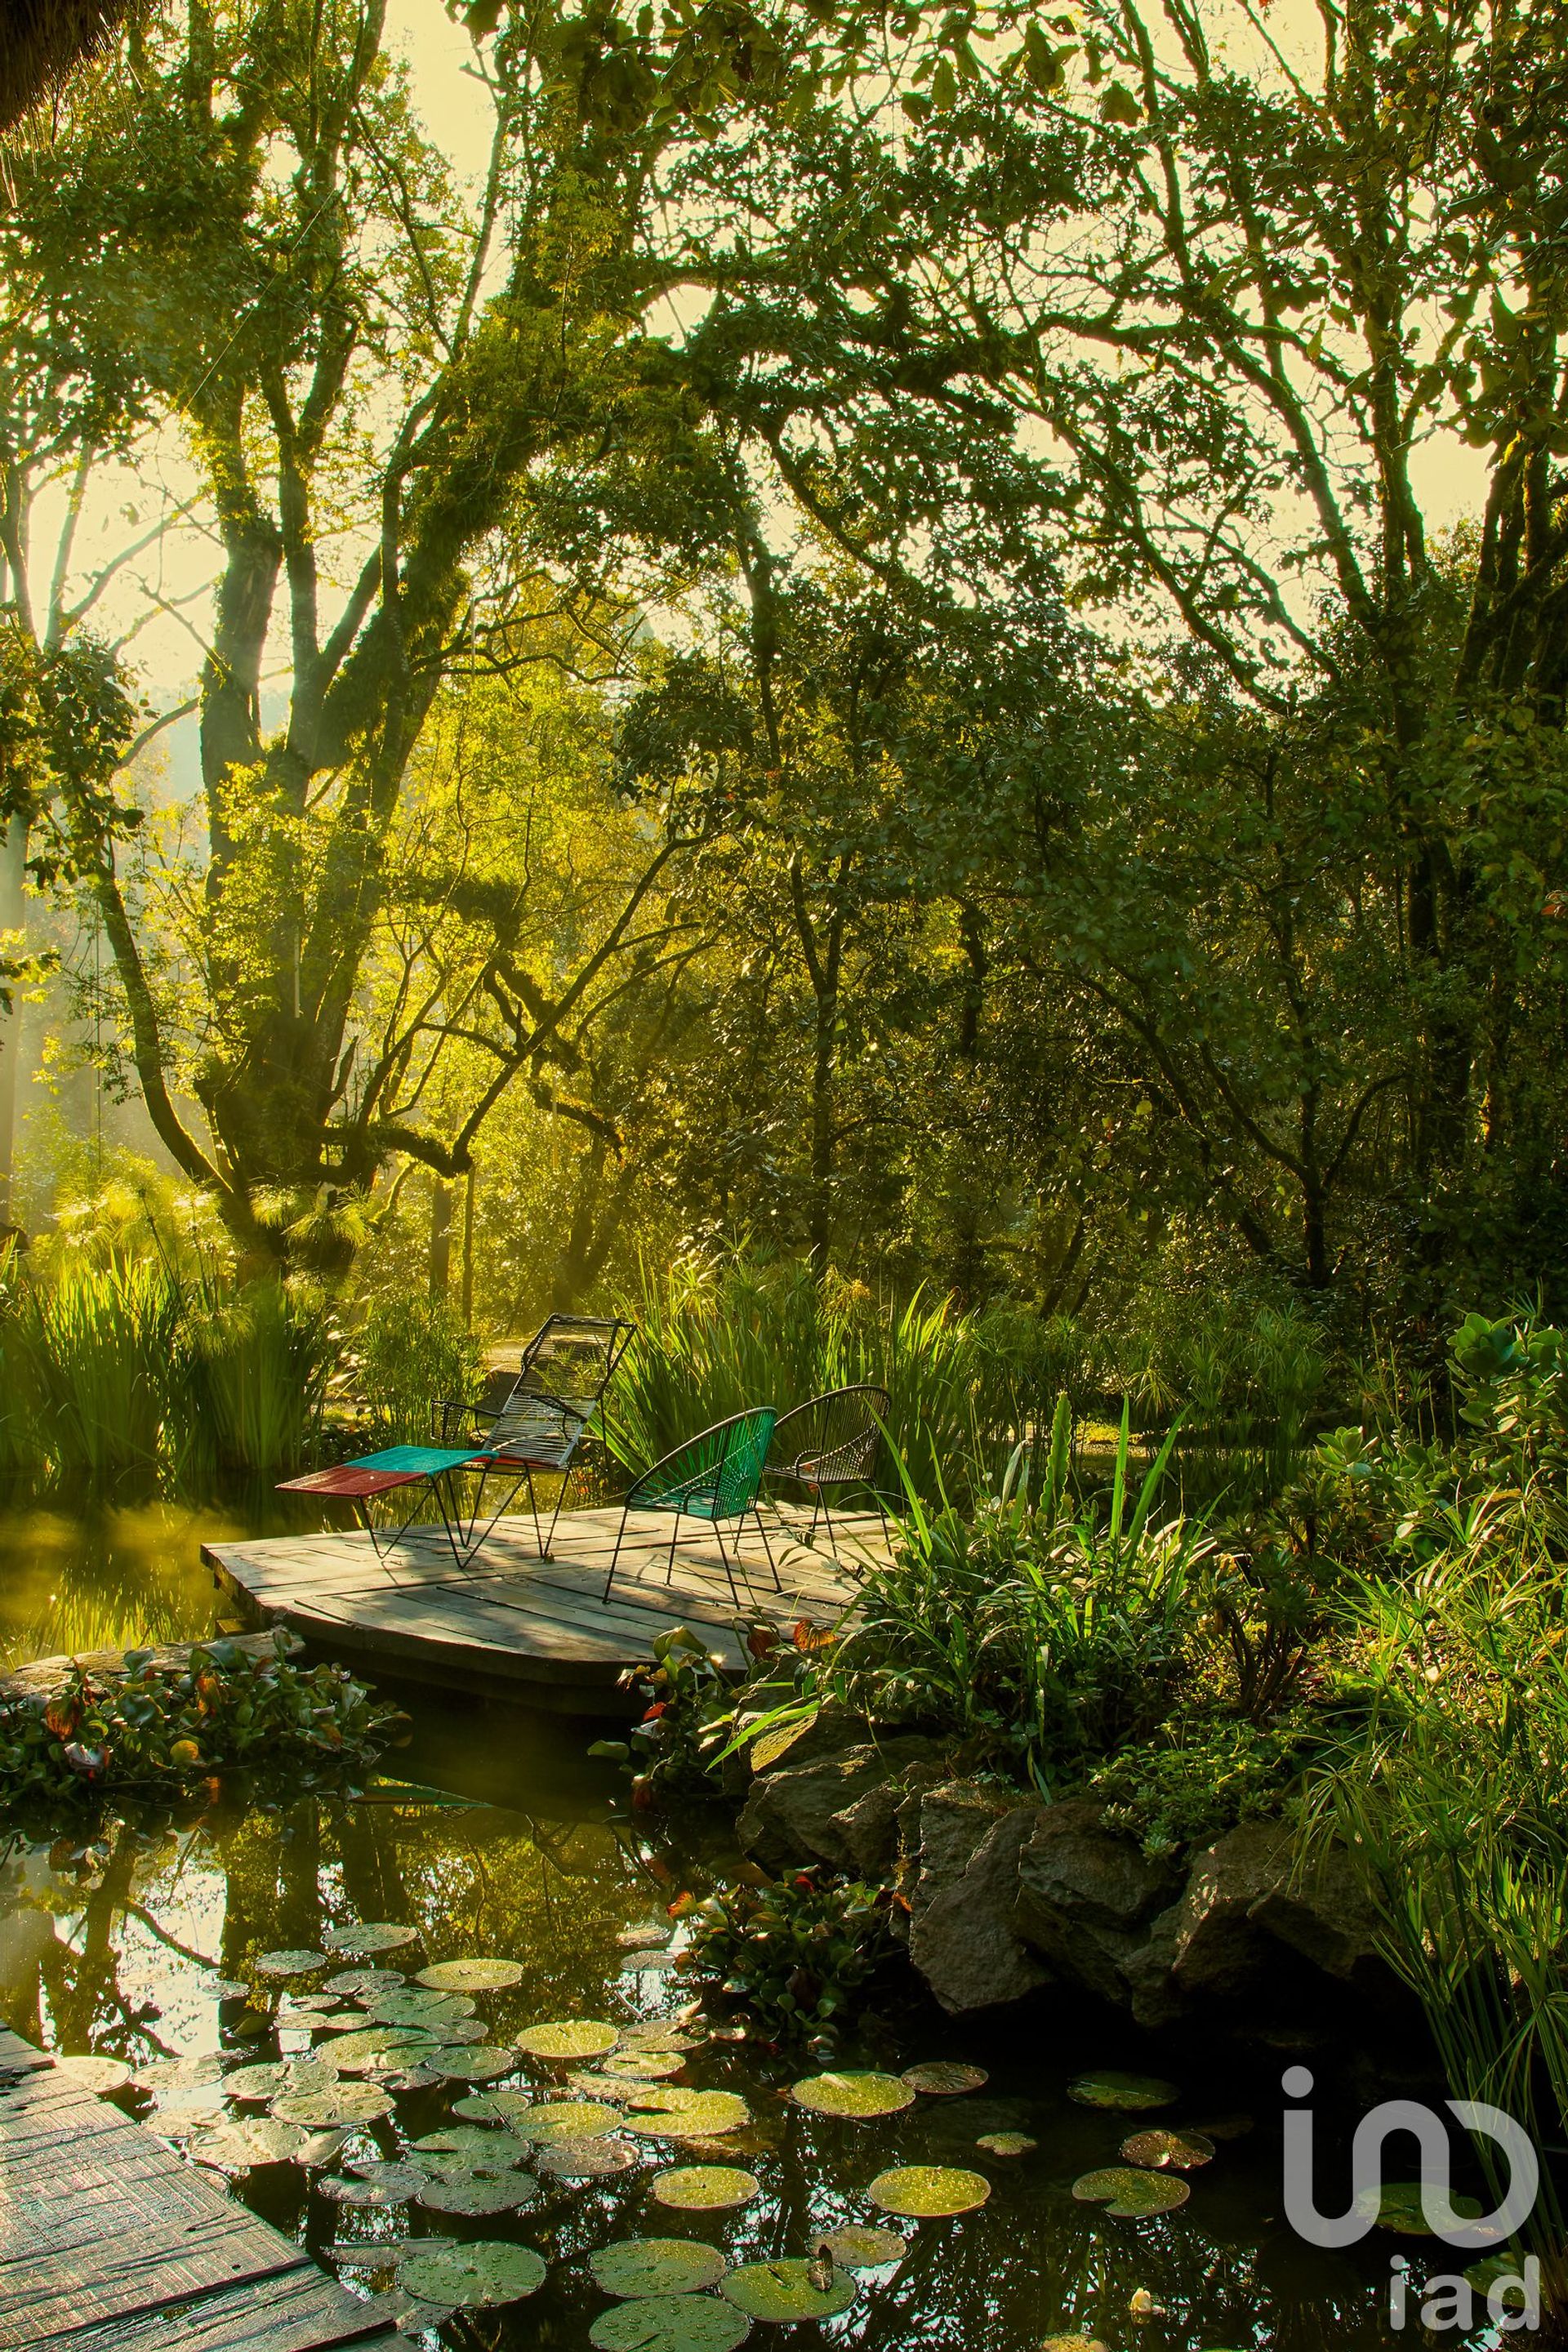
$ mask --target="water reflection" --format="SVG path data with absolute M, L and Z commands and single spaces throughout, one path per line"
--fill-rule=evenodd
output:
M 1073 2179 L 1114 2159 L 1126 2121 L 1069 2104 L 1064 2084 L 1083 2067 L 1140 2062 L 1068 2011 L 953 2026 L 916 2009 L 866 2032 L 846 2061 L 892 2067 L 947 2055 L 989 2066 L 991 2084 L 971 2098 L 929 2098 L 892 2119 L 867 2126 L 802 2113 L 781 2095 L 797 2068 L 766 2053 L 717 2042 L 691 2055 L 686 2080 L 743 2093 L 754 2116 L 736 2155 L 763 2179 L 764 2196 L 738 2213 L 670 2213 L 651 2198 L 651 2174 L 686 2151 L 649 2149 L 631 2172 L 586 2184 L 547 2183 L 534 2210 L 473 2221 L 410 2206 L 382 2212 L 332 2204 L 298 2168 L 278 2163 L 242 2176 L 236 2190 L 363 2295 L 394 2291 L 388 2245 L 408 2235 L 520 2238 L 552 2264 L 541 2294 L 511 2310 L 447 2322 L 447 2344 L 581 2347 L 604 2300 L 586 2277 L 585 2254 L 619 2235 L 695 2235 L 741 2260 L 802 2254 L 831 2226 L 878 2220 L 863 2194 L 874 2174 L 893 2163 L 943 2162 L 982 2168 L 994 2186 L 983 2211 L 911 2229 L 910 2255 L 894 2273 L 870 2273 L 854 2307 L 818 2333 L 876 2352 L 913 2346 L 1036 2352 L 1046 2335 L 1083 2331 L 1118 2352 L 1185 2352 L 1265 2344 L 1295 2352 L 1391 2342 L 1378 2308 L 1393 2240 L 1328 2259 L 1299 2245 L 1278 2220 L 1278 2150 L 1264 2129 L 1223 2147 L 1181 2212 L 1150 2222 L 1116 2222 L 1071 2198 Z M 318 1946 L 324 1929 L 355 1918 L 409 1921 L 422 1932 L 418 1951 L 388 1954 L 393 1966 L 494 1952 L 523 1964 L 517 1989 L 479 1997 L 479 2015 L 495 2038 L 544 2017 L 669 2017 L 689 1994 L 666 1956 L 626 1949 L 623 1931 L 667 1920 L 667 1900 L 732 1862 L 713 1822 L 647 1832 L 624 1816 L 615 1777 L 584 1760 L 580 1730 L 456 1703 L 421 1708 L 416 1746 L 361 1797 L 226 1809 L 178 1828 L 110 1823 L 96 1837 L 44 1847 L 14 1839 L 0 1865 L 0 2000 L 6 2022 L 36 2042 L 147 2061 L 220 2051 L 260 2058 L 303 2053 L 313 2045 L 309 2015 L 265 1988 L 245 1999 L 259 1951 Z M 460 2084 L 399 2093 L 394 2116 L 352 2136 L 345 2155 L 392 2157 L 448 2118 Z M 1264 2084 L 1220 2056 L 1192 2060 L 1177 2123 L 1238 2104 Z M 121 2096 L 173 2137 L 222 2105 L 218 2086 L 195 2081 Z M 1026 2130 L 1038 2150 L 1011 2162 L 978 2155 L 975 2138 L 994 2130 Z M 1139 2324 L 1128 2307 L 1140 2288 L 1163 2310 Z M 559 2084 L 559 2074 L 536 2064 L 520 2079 Z

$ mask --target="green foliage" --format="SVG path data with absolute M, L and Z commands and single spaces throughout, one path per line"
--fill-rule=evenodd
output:
M 688 1922 L 697 1965 L 768 2039 L 783 2042 L 851 2022 L 857 1996 L 895 1949 L 889 1924 L 890 1892 L 812 1868 L 755 1885 L 738 1881 L 701 1899 L 686 1895 L 671 1906 L 672 1915 Z
M 259 1657 L 226 1640 L 194 1645 L 180 1664 L 161 1664 L 146 1651 L 126 1652 L 124 1675 L 97 1682 L 79 1664 L 55 1691 L 9 1697 L 0 1704 L 0 1793 L 7 1804 L 90 1803 L 104 1793 L 152 1793 L 183 1786 L 231 1769 L 249 1766 L 289 1774 L 291 1783 L 343 1764 L 366 1762 L 404 1724 L 396 1710 L 373 1704 L 369 1692 L 337 1664 L 300 1665 L 289 1657 L 288 1636 L 279 1634 L 272 1655 Z
M 1089 1773 L 1084 1792 L 1104 1801 L 1104 1825 L 1138 1839 L 1146 1853 L 1156 1856 L 1210 1843 L 1243 1821 L 1281 1813 L 1309 1764 L 1324 1744 L 1324 1733 L 1307 1720 L 1289 1718 L 1260 1728 L 1242 1717 L 1212 1714 L 1172 1719 L 1152 1740 L 1122 1750 Z
M 466 1401 L 475 1394 L 482 1365 L 483 1349 L 451 1309 L 440 1304 L 405 1296 L 373 1299 L 353 1350 L 351 1370 L 356 1398 L 369 1417 L 378 1444 L 428 1440 L 432 1402 L 439 1400 Z

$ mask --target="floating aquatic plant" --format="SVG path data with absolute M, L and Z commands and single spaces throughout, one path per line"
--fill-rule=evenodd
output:
M 737 2167 L 702 2165 L 675 2168 L 658 2175 L 650 2185 L 656 2200 L 674 2210 L 700 2211 L 728 2210 L 745 2206 L 760 2193 L 760 2182 L 754 2174 Z
M 648 2237 L 618 2241 L 590 2253 L 587 2264 L 595 2282 L 605 2292 L 625 2299 L 659 2294 L 689 2294 L 715 2286 L 723 2276 L 727 2266 L 723 2256 L 714 2249 L 687 2239 Z
M 775 2323 L 821 2321 L 848 2309 L 858 2293 L 854 2276 L 846 2272 L 803 2257 L 742 2264 L 724 2277 L 721 2290 L 725 2298 L 751 2318 Z
M 958 2095 L 982 2089 L 990 2079 L 987 2070 L 961 2062 L 927 2062 L 905 2070 L 899 2078 L 912 2091 L 929 2095 Z
M 892 2168 L 873 2179 L 867 2193 L 871 2202 L 884 2211 L 912 2219 L 949 2218 L 979 2208 L 989 2199 L 991 2184 L 984 2176 L 965 2168 L 928 2166 Z
M 1173 2210 L 1186 2201 L 1191 2194 L 1189 2183 L 1166 2174 L 1126 2167 L 1110 2167 L 1090 2171 L 1072 2183 L 1072 2195 L 1080 2201 L 1100 2203 L 1113 2218 L 1146 2218 Z
M 399 2260 L 399 2279 L 407 2293 L 450 2309 L 502 2305 L 536 2293 L 547 2274 L 545 2263 L 532 2249 L 507 2241 L 479 2241 L 458 2245 L 447 2245 L 431 2252 L 422 2251 L 416 2242 Z
M 629 2300 L 614 2305 L 597 2316 L 589 2331 L 589 2340 L 598 2352 L 733 2352 L 751 2334 L 751 2321 L 739 2310 L 709 2295 L 667 2294 Z
M 790 2095 L 796 2105 L 818 2114 L 860 2120 L 872 2120 L 899 2112 L 915 2104 L 916 2091 L 906 2080 L 883 2074 L 867 2073 L 825 2073 L 794 2084 Z

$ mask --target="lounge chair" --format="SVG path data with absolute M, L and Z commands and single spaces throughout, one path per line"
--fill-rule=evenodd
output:
M 390 1447 L 337 1466 L 281 1483 L 279 1490 L 341 1497 L 352 1501 L 380 1557 L 395 1546 L 417 1515 L 416 1507 L 385 1542 L 368 1514 L 371 1499 L 404 1488 L 422 1488 L 434 1497 L 456 1562 L 461 1567 L 479 1549 L 526 1484 L 540 1556 L 548 1559 L 572 1469 L 635 1327 L 625 1321 L 555 1315 L 549 1318 L 523 1351 L 519 1370 L 492 1372 L 481 1399 L 439 1402 L 433 1407 L 433 1434 L 440 1443 Z M 534 1471 L 558 1474 L 561 1481 L 547 1538 L 542 1530 L 533 1479 Z M 507 1496 L 481 1528 L 484 1486 L 497 1474 L 512 1476 Z M 464 1472 L 478 1472 L 479 1484 L 467 1524 L 456 1505 L 456 1480 Z
M 767 1534 L 757 1510 L 762 1472 L 777 1418 L 773 1407 L 757 1407 L 721 1423 L 685 1442 L 635 1479 L 625 1496 L 621 1522 L 603 1597 L 608 1602 L 629 1515 L 634 1510 L 669 1514 L 673 1522 L 665 1581 L 672 1582 L 676 1547 L 684 1517 L 711 1524 L 735 1606 L 741 1605 L 733 1568 L 721 1531 L 723 1521 L 755 1517 L 776 1589 L 783 1591 Z M 734 1540 L 735 1560 L 739 1564 L 739 1528 Z
M 813 1517 L 805 1541 L 814 1544 L 819 1519 L 826 1522 L 830 1545 L 834 1538 L 829 1494 L 857 1486 L 868 1488 L 885 1526 L 887 1514 L 874 1481 L 877 1456 L 890 1405 L 889 1391 L 874 1384 L 859 1383 L 825 1392 L 789 1411 L 777 1421 L 763 1478 L 770 1490 L 778 1483 L 804 1487 L 813 1499 Z

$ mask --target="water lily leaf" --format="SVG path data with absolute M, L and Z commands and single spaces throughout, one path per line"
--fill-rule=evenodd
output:
M 1422 2184 L 1416 2181 L 1384 2185 L 1376 2216 L 1377 2226 L 1403 2234 L 1422 2236 L 1434 2234 L 1426 2221 L 1422 2203 Z M 1466 2196 L 1450 2194 L 1448 2200 L 1457 2215 L 1466 2219 L 1477 2219 L 1482 2210 L 1478 2201 Z
M 705 2037 L 675 2026 L 652 2022 L 628 2025 L 621 2030 L 618 2039 L 621 2050 L 683 2053 L 691 2052 L 702 2046 Z
M 507 2241 L 479 2241 L 427 2252 L 416 2242 L 399 2261 L 399 2280 L 405 2292 L 448 2309 L 500 2305 L 518 2300 L 535 2293 L 546 2276 L 546 2264 L 533 2250 Z
M 595 2280 L 605 2292 L 621 2298 L 693 2294 L 717 2285 L 727 2267 L 724 2258 L 717 2250 L 688 2239 L 652 2237 L 617 2241 L 589 2254 L 588 2264 Z
M 468 2120 L 515 2126 L 534 2111 L 534 2103 L 530 2094 L 522 2091 L 500 2090 L 467 2095 L 455 2103 L 453 2113 Z
M 598 2058 L 613 2049 L 620 2038 L 619 2029 L 604 2021 L 550 2021 L 527 2028 L 517 2036 L 518 2046 L 528 2054 L 543 2060 L 563 2061 Z
M 597 2317 L 589 2330 L 589 2341 L 600 2352 L 733 2352 L 751 2334 L 751 2322 L 742 2312 L 708 2295 L 676 2294 L 637 2298 L 612 2306 Z
M 330 1965 L 329 1955 L 321 1950 L 310 1948 L 290 1948 L 268 1951 L 258 1956 L 252 1964 L 258 1974 L 268 1978 L 279 1979 L 310 1974 Z
M 539 2147 L 533 2158 L 536 2170 L 562 2179 L 579 2179 L 610 2176 L 630 2168 L 637 2159 L 635 2151 L 623 2140 L 599 2135 L 583 2137 L 551 2139 Z
M 254 2063 L 239 2066 L 226 2077 L 223 2086 L 226 2095 L 237 2102 L 269 2102 L 281 2096 L 327 2094 L 340 2086 L 340 2071 L 333 2061 L 312 2053 L 277 2062 Z
M 560 2138 L 582 2138 L 618 2129 L 623 2120 L 619 2108 L 602 2101 L 546 2101 L 536 2104 L 525 2116 L 518 2117 L 515 2127 L 520 2135 L 536 2142 Z
M 847 2225 L 824 2234 L 817 2243 L 826 2249 L 833 2262 L 843 2270 L 856 2271 L 887 2266 L 902 2260 L 909 2251 L 909 2241 L 899 2232 L 873 2226 Z
M 298 2126 L 268 2116 L 219 2126 L 193 2139 L 190 2152 L 196 2162 L 222 2170 L 242 2170 L 265 2164 L 289 2161 L 304 2148 L 310 2134 Z
M 1110 2167 L 1089 2172 L 1072 2183 L 1072 2194 L 1079 2201 L 1101 2203 L 1110 2216 L 1117 2218 L 1144 2218 L 1173 2210 L 1186 2201 L 1191 2193 L 1189 2183 L 1164 2173 L 1135 2169 L 1129 2167 Z
M 350 1956 L 369 1956 L 418 1941 L 420 1930 L 405 1923 L 383 1922 L 347 1923 L 326 1929 L 322 1936 L 322 1943 L 330 1952 Z
M 245 1982 L 229 1979 L 216 1978 L 208 1980 L 203 1990 L 219 2001 L 237 2000 L 247 1996 L 251 1988 Z
M 464 2170 L 426 2179 L 416 2196 L 416 2202 L 432 2210 L 478 2216 L 527 2208 L 537 2201 L 537 2183 L 531 2175 L 511 2169 L 498 2174 Z
M 990 2196 L 990 2183 L 983 2175 L 963 2168 L 929 2166 L 893 2168 L 874 2179 L 867 2193 L 871 2202 L 882 2210 L 912 2219 L 946 2218 L 980 2208 Z
M 963 2063 L 938 2061 L 922 2063 L 903 2071 L 900 2079 L 914 2092 L 930 2095 L 957 2095 L 983 2089 L 990 2078 L 986 2069 Z
M 163 2095 L 175 2085 L 210 2086 L 222 2081 L 226 2071 L 224 2054 L 210 2052 L 171 2060 L 157 2060 L 135 2070 L 131 2079 L 136 2088 Z
M 645 1951 L 666 1947 L 671 1938 L 668 1925 L 650 1924 L 632 1926 L 618 1931 L 615 1939 L 620 1949 L 630 1951 Z
M 300 2020 L 300 2023 L 307 2023 L 313 2033 L 343 2034 L 363 2031 L 367 2022 L 363 2007 L 354 2007 L 313 2013 L 308 2020 Z
M 489 1957 L 472 1957 L 438 1962 L 416 1973 L 416 1984 L 439 1990 L 467 1993 L 512 1988 L 522 1980 L 524 1971 L 521 1964 L 511 1960 Z
M 801 2080 L 792 2086 L 790 2095 L 795 2104 L 815 2113 L 865 2121 L 897 2113 L 915 2104 L 916 2092 L 905 2080 L 886 2074 L 868 2073 L 826 2073 Z
M 362 2083 L 339 2083 L 321 2091 L 289 2091 L 273 2100 L 269 2111 L 273 2116 L 313 2129 L 365 2125 L 380 2120 L 393 2111 L 393 2100 L 384 2090 Z
M 515 2071 L 518 2053 L 510 2047 L 481 2043 L 468 2046 L 442 2045 L 419 2053 L 419 2064 L 438 2076 L 463 2081 L 487 2081 Z
M 413 2028 L 382 2025 L 337 2038 L 331 2045 L 331 2063 L 342 2073 L 363 2073 L 385 2064 L 388 2061 L 405 2058 L 409 2063 L 415 2063 L 411 2053 L 438 2047 L 430 2032 Z
M 1151 2128 L 1132 2134 L 1121 2143 L 1120 2153 L 1124 2162 L 1144 2168 L 1186 2171 L 1201 2168 L 1212 2160 L 1215 2153 L 1215 2143 L 1200 2132 Z
M 980 2136 L 974 2143 L 977 2147 L 998 2158 L 1016 2158 L 1034 2152 L 1038 2147 L 1038 2141 L 1024 2132 L 999 2131 Z
M 425 2185 L 427 2177 L 413 2165 L 395 2162 L 365 2161 L 351 2168 L 357 2177 L 327 2179 L 320 2184 L 322 2192 L 331 2201 L 374 2209 L 388 2208 L 411 2200 Z
M 526 2163 L 530 2152 L 527 2141 L 511 2133 L 470 2123 L 451 2126 L 419 2138 L 412 2145 L 419 2154 L 433 2153 L 458 2158 L 469 2169 L 497 2171 Z
M 674 2210 L 703 2211 L 735 2209 L 750 2202 L 760 2193 L 760 2182 L 754 2174 L 737 2167 L 699 2165 L 675 2168 L 657 2175 L 651 2185 L 656 2200 Z
M 100 2096 L 109 2095 L 124 2087 L 132 2081 L 132 2068 L 128 2063 L 110 2057 L 89 2053 L 60 2055 L 52 2053 L 54 2066 L 78 2088 Z
M 1167 2105 L 1179 2095 L 1176 2086 L 1160 2078 L 1110 2071 L 1079 2076 L 1068 2085 L 1068 2095 L 1077 2103 L 1101 2109 L 1131 2112 Z
M 377 1996 L 369 2006 L 368 2013 L 372 2022 L 426 2026 L 438 2031 L 445 2023 L 472 2018 L 477 2006 L 472 1999 L 455 1993 L 444 1993 L 414 1987 L 404 1987 Z
M 406 1979 L 401 1971 L 374 1967 L 342 1970 L 326 1979 L 322 1990 L 339 1997 L 370 2002 L 405 1984 Z
M 686 2062 L 683 2053 L 642 2049 L 620 2051 L 606 2054 L 600 2063 L 598 2073 L 603 2077 L 637 2082 L 666 2080 L 683 2071 Z
M 624 2127 L 637 2136 L 660 2138 L 716 2137 L 740 2127 L 751 2119 L 745 2100 L 733 2093 L 682 2091 L 668 2086 L 651 2086 L 638 2095 L 624 2119 Z
M 806 2259 L 798 2258 L 742 2264 L 724 2277 L 721 2290 L 724 2297 L 751 2318 L 779 2323 L 820 2320 L 831 2317 L 849 2307 L 858 2294 L 856 2280 L 848 2272 L 829 2268 L 826 2286 L 817 2287 L 808 2274 L 816 2266 Z
M 1059 2335 L 1045 2338 L 1041 2352 L 1108 2352 L 1108 2347 L 1100 2340 L 1081 2335 Z

